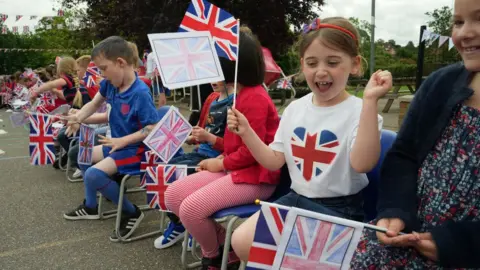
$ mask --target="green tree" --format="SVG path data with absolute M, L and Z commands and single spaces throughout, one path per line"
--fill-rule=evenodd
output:
M 439 68 L 458 61 L 460 60 L 459 56 L 456 50 L 453 49 L 451 50 L 448 49 L 448 42 L 439 48 L 438 45 L 438 40 L 426 48 L 425 55 L 425 70 L 424 75 L 427 75 L 433 71 Z M 444 6 L 438 9 L 435 9 L 431 12 L 424 13 L 429 17 L 429 21 L 427 23 L 429 30 L 437 34 L 445 36 L 451 36 L 453 9 L 447 6 Z
M 427 12 L 424 14 L 430 17 L 430 19 L 427 23 L 428 27 L 434 32 L 441 35 L 448 36 L 450 35 L 452 27 L 452 25 L 451 21 L 453 16 L 453 9 L 447 6 L 444 6 L 431 12 Z
M 63 5 L 67 8 L 74 7 L 80 3 L 86 3 L 87 11 L 83 21 L 87 22 L 97 38 L 102 39 L 112 35 L 119 35 L 137 43 L 140 49 L 146 47 L 148 43 L 147 33 L 176 32 L 184 16 L 186 10 L 191 0 L 146 0 L 142 1 L 130 0 L 62 0 Z M 277 57 L 287 51 L 295 40 L 295 36 L 290 29 L 291 24 L 298 31 L 304 23 L 316 17 L 314 10 L 324 4 L 324 0 L 280 0 L 212 0 L 208 1 L 226 10 L 237 18 L 241 19 L 241 24 L 249 26 L 255 34 L 257 34 L 263 46 L 269 48 L 274 56 Z
M 0 74 L 11 74 L 17 71 L 22 71 L 26 68 L 38 68 L 53 63 L 56 56 L 61 55 L 68 55 L 76 57 L 83 53 L 79 50 L 91 48 L 91 41 L 93 36 L 87 31 L 79 26 L 74 20 L 75 16 L 71 13 L 67 13 L 62 17 L 46 17 L 41 20 L 37 28 L 33 33 L 25 34 L 15 34 L 9 31 L 7 34 L 0 35 L 0 47 L 9 50 L 0 52 Z M 64 51 L 57 51 L 61 49 Z

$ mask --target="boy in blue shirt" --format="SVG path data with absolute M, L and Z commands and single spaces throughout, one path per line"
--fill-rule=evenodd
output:
M 142 142 L 160 118 L 154 105 L 149 89 L 136 75 L 134 68 L 134 55 L 127 41 L 119 37 L 109 37 L 97 45 L 92 52 L 92 59 L 101 71 L 104 79 L 100 85 L 100 90 L 91 102 L 87 104 L 74 115 L 69 116 L 69 126 L 74 123 L 97 124 L 108 122 L 111 130 L 111 138 L 99 136 L 101 145 L 95 146 L 93 150 L 93 166 L 80 166 L 84 176 L 85 194 L 84 203 L 75 209 L 63 215 L 67 220 L 99 219 L 96 196 L 97 191 L 115 203 L 119 204 L 119 186 L 111 177 L 117 173 L 126 174 L 140 170 L 140 164 L 146 148 Z M 122 202 L 124 211 L 122 215 L 119 234 L 124 237 L 129 237 L 139 225 L 145 215 L 135 206 L 125 198 Z M 95 113 L 105 100 L 107 104 L 107 112 L 101 114 Z M 118 241 L 115 230 L 109 240 Z

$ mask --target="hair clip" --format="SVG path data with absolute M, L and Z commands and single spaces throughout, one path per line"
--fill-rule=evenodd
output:
M 311 24 L 305 24 L 303 27 L 303 32 L 304 34 L 308 34 L 309 32 L 317 30 L 321 28 L 329 28 L 338 30 L 343 32 L 350 36 L 358 45 L 358 41 L 355 35 L 350 31 L 340 26 L 331 24 L 321 23 L 321 22 L 320 18 L 316 18 Z

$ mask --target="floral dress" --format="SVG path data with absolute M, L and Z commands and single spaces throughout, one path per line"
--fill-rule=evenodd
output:
M 427 156 L 419 170 L 417 194 L 419 208 L 417 215 L 421 225 L 419 232 L 428 232 L 430 228 L 442 225 L 448 220 L 459 221 L 479 221 L 480 195 L 479 169 L 480 165 L 480 137 L 478 132 L 480 128 L 480 110 L 463 105 L 457 105 L 453 117 L 434 147 Z M 442 269 L 433 262 L 425 258 L 413 248 L 405 248 L 391 247 L 380 244 L 377 240 L 375 232 L 371 230 L 365 230 L 351 263 L 351 269 Z

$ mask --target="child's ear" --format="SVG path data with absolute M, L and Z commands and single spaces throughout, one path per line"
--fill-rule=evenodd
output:
M 360 76 L 361 74 L 361 70 L 362 58 L 361 56 L 357 56 L 352 59 L 352 70 L 351 74 L 355 76 Z
M 117 63 L 121 68 L 122 66 L 122 68 L 127 66 L 128 63 L 125 61 L 125 59 L 119 57 L 118 59 L 117 57 Z

